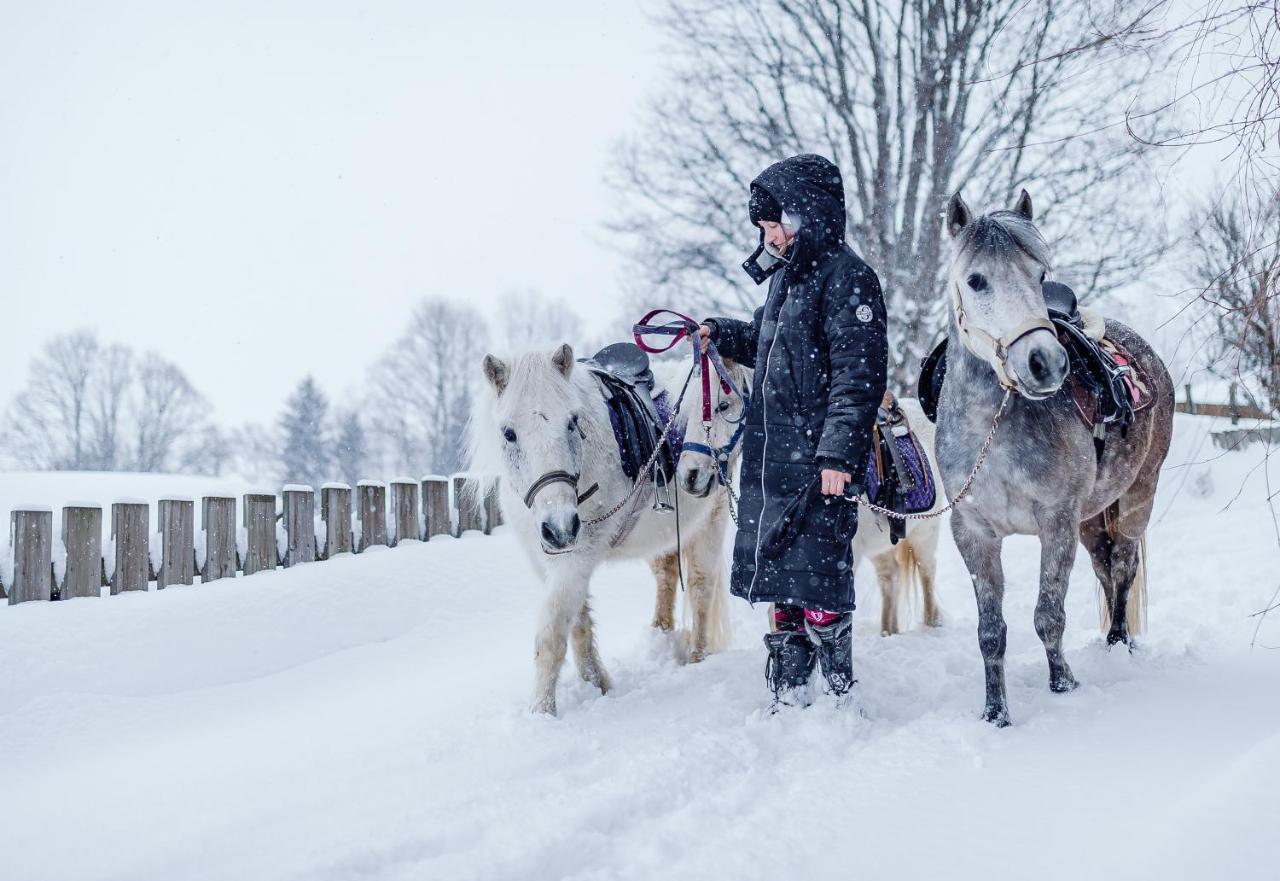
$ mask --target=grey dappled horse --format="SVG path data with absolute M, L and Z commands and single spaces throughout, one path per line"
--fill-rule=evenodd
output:
M 1001 727 L 1009 724 L 1004 671 L 1006 627 L 1002 612 L 1004 581 L 1000 555 L 1003 538 L 1015 533 L 1041 537 L 1040 590 L 1033 621 L 1047 653 L 1051 690 L 1068 692 L 1078 685 L 1063 655 L 1064 603 L 1077 540 L 1088 550 L 1111 612 L 1108 643 L 1129 642 L 1128 609 L 1131 587 L 1140 575 L 1142 542 L 1151 514 L 1159 473 L 1171 440 L 1174 391 L 1167 369 L 1149 345 L 1127 326 L 1107 320 L 1106 335 L 1132 354 L 1151 382 L 1152 404 L 1137 413 L 1125 436 L 1109 435 L 1100 463 L 1096 461 L 1093 437 L 1077 416 L 1071 396 L 1063 388 L 1069 361 L 1049 320 L 1040 285 L 1051 267 L 1049 248 L 1033 223 L 1032 201 L 1024 189 L 1014 209 L 975 218 L 958 193 L 948 203 L 945 222 L 956 247 L 948 284 L 950 309 L 947 373 L 939 401 L 937 435 L 939 468 L 949 496 L 954 496 L 971 472 L 1007 387 L 1014 392 L 968 497 L 953 510 L 952 534 L 973 580 L 979 615 L 979 642 L 985 665 L 986 701 L 983 718 Z

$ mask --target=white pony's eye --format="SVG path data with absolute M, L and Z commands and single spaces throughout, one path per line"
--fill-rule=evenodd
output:
M 726 399 L 721 401 L 717 407 L 717 411 L 722 413 L 726 412 L 730 409 L 731 405 L 730 401 Z
M 515 443 L 517 440 L 516 432 L 510 427 L 505 427 L 503 430 L 503 434 L 506 441 L 510 443 Z

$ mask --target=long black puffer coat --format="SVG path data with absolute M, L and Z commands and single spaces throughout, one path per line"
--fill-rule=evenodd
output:
M 839 170 L 821 156 L 800 154 L 770 166 L 751 184 L 771 194 L 798 232 L 785 262 L 773 272 L 766 300 L 750 323 L 726 317 L 706 320 L 720 353 L 755 369 L 751 405 L 744 431 L 739 526 L 733 553 L 731 592 L 752 602 L 776 602 L 843 613 L 855 608 L 851 542 L 857 523 L 854 503 L 820 496 L 820 468 L 829 467 L 850 472 L 855 483 L 862 482 L 872 425 L 886 386 L 887 359 L 886 312 L 877 275 L 845 243 L 844 192 Z M 761 282 L 764 270 L 759 249 L 743 267 Z

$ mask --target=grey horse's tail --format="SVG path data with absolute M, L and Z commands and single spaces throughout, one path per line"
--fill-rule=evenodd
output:
M 1126 622 L 1127 630 L 1130 635 L 1140 635 L 1146 630 L 1147 620 L 1147 542 L 1145 532 L 1139 539 L 1137 564 L 1133 580 L 1131 584 L 1126 607 Z M 1109 632 L 1112 621 L 1112 610 L 1101 581 L 1097 581 L 1097 597 L 1101 632 L 1105 635 Z

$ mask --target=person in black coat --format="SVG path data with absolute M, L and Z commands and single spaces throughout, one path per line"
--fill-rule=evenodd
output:
M 699 332 L 724 355 L 756 370 L 743 441 L 739 525 L 733 552 L 731 591 L 749 601 L 774 603 L 776 631 L 766 635 L 766 679 L 779 703 L 805 702 L 807 682 L 818 660 L 831 692 L 843 696 L 852 684 L 850 614 L 855 607 L 851 543 L 857 524 L 857 506 L 843 495 L 854 495 L 863 481 L 875 415 L 885 392 L 887 367 L 886 313 L 877 274 L 845 243 L 844 191 L 839 168 L 823 157 L 808 154 L 790 157 L 769 167 L 750 184 L 749 216 L 760 232 L 759 246 L 743 266 L 758 284 L 771 280 L 765 302 L 750 322 L 721 317 L 706 319 Z

